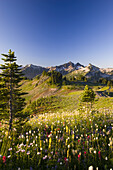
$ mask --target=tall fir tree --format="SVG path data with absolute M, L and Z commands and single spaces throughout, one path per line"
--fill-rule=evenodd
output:
M 87 107 L 88 107 L 88 103 L 90 103 L 90 108 L 92 108 L 92 103 L 94 102 L 96 94 L 94 92 L 91 88 L 90 89 L 88 85 L 86 85 L 83 92 L 81 97 L 81 101 L 87 103 Z
M 16 124 L 21 122 L 23 120 L 24 116 L 22 112 L 23 109 L 25 105 L 25 100 L 22 96 L 26 93 L 22 93 L 20 87 L 20 82 L 23 78 L 23 75 L 21 71 L 21 65 L 16 64 L 16 60 L 17 60 L 15 56 L 14 55 L 14 51 L 13 53 L 10 49 L 8 55 L 6 54 L 1 54 L 5 57 L 1 59 L 4 61 L 4 64 L 1 64 L 0 68 L 2 71 L 0 75 L 0 92 L 1 90 L 0 98 L 1 102 L 0 107 L 1 120 L 3 118 L 8 118 L 9 120 L 9 131 L 11 131 L 13 123 L 14 120 L 16 123 Z
M 84 93 L 83 91 L 81 101 L 83 102 L 87 102 L 88 104 L 88 102 L 92 103 L 93 102 L 95 98 L 95 94 L 93 90 L 90 88 L 89 87 L 87 84 L 84 89 Z

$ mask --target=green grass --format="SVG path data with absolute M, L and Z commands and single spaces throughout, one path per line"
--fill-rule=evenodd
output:
M 55 86 L 49 86 L 47 82 L 48 82 L 48 79 L 46 79 L 43 77 L 38 80 L 36 79 L 30 80 L 26 80 L 21 83 L 23 83 L 22 87 L 22 91 L 28 92 L 28 93 L 25 97 L 27 105 L 28 106 L 30 107 L 29 104 L 41 98 L 43 102 L 41 104 L 38 108 L 37 113 L 53 112 L 72 111 L 75 109 L 78 109 L 80 101 L 80 97 L 84 89 L 85 85 L 84 83 L 80 82 L 76 82 L 73 84 L 69 85 L 65 85 L 61 87 Z M 97 95 L 98 101 L 95 101 L 93 106 L 98 109 L 101 108 L 105 107 L 107 108 L 112 107 L 113 99 L 113 97 L 108 97 L 113 95 L 112 93 L 113 89 L 112 87 L 110 90 L 110 94 L 109 94 L 106 92 L 107 96 L 106 94 L 107 97 L 98 97 Z M 103 86 L 93 83 L 89 83 L 89 86 L 95 91 L 99 91 L 99 92 L 103 91 L 108 91 L 109 87 L 107 86 Z M 51 96 L 54 96 L 52 99 Z M 50 103 L 47 101 L 50 100 Z M 46 98 L 48 99 L 45 99 Z
M 69 96 L 73 95 L 78 97 L 80 95 L 82 95 L 80 94 L 84 91 L 72 91 L 74 92 L 69 92 L 68 94 Z
M 98 109 L 101 108 L 112 108 L 113 110 L 113 97 L 101 97 L 97 99 L 99 100 L 94 103 L 94 108 Z
M 109 86 L 104 86 L 106 87 L 103 87 L 97 91 L 104 91 L 109 89 Z

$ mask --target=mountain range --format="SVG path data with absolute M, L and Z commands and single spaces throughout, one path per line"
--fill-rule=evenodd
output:
M 74 64 L 74 63 L 70 61 L 70 62 L 62 64 L 62 65 L 57 66 L 45 67 L 37 66 L 32 64 L 26 65 L 26 66 L 22 68 L 22 71 L 25 76 L 26 77 L 30 79 L 31 79 L 38 75 L 41 75 L 43 71 L 49 72 L 53 70 L 59 72 L 63 74 L 61 75 L 71 75 L 76 76 L 77 74 L 81 74 L 85 76 L 87 78 L 89 78 L 93 80 L 96 80 L 100 78 L 107 78 L 109 80 L 113 79 L 113 68 L 100 68 L 95 66 L 91 64 L 90 64 L 87 66 L 85 66 L 79 63 Z

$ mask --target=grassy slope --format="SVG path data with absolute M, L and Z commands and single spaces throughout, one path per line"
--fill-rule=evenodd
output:
M 77 109 L 79 102 L 80 97 L 82 92 L 83 92 L 84 86 L 83 84 L 79 85 L 73 85 L 63 86 L 60 88 L 56 86 L 49 86 L 47 83 L 48 79 L 44 79 L 42 82 L 43 77 L 42 76 L 39 80 L 35 79 L 31 80 L 24 80 L 22 83 L 22 91 L 28 92 L 27 96 L 26 94 L 25 96 L 27 104 L 28 105 L 32 102 L 40 98 L 51 96 L 54 96 L 54 98 L 47 99 L 47 101 L 50 100 L 50 103 L 47 102 L 47 104 L 42 104 L 42 106 L 40 106 L 39 113 L 41 109 L 41 112 L 55 111 L 72 111 L 76 109 Z M 112 107 L 113 99 L 113 97 L 105 97 L 103 96 L 101 97 L 97 95 L 96 98 L 98 98 L 98 101 L 95 102 L 94 105 L 95 108 Z M 108 87 L 105 87 L 96 85 L 91 85 L 94 91 L 98 91 L 100 92 L 104 90 L 108 90 Z M 113 88 L 111 88 L 110 91 L 111 93 L 113 90 Z

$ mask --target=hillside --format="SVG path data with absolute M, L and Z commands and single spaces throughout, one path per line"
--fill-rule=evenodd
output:
M 42 113 L 53 112 L 72 111 L 78 108 L 79 106 L 79 100 L 82 93 L 86 84 L 87 84 L 93 89 L 96 94 L 96 100 L 97 100 L 94 105 L 95 108 L 112 107 L 113 97 L 113 89 L 111 86 L 110 90 L 108 86 L 95 83 L 86 82 L 80 81 L 71 82 L 70 84 L 66 85 L 59 86 L 54 84 L 55 85 L 52 85 L 48 84 L 49 80 L 50 77 L 41 75 L 40 77 L 36 77 L 32 80 L 24 80 L 20 83 L 22 83 L 22 91 L 24 91 L 28 93 L 28 94 L 25 95 L 27 106 L 26 105 L 27 111 L 28 111 L 33 114 L 34 113 Z M 36 110 L 34 109 L 36 104 L 37 102 L 37 108 Z

